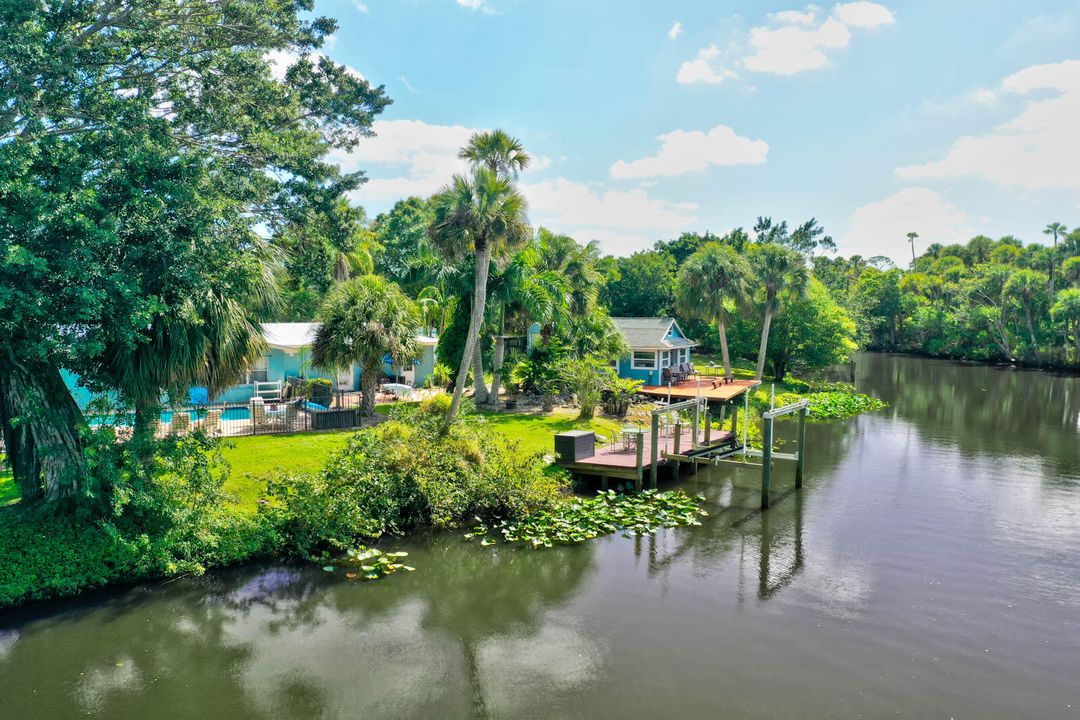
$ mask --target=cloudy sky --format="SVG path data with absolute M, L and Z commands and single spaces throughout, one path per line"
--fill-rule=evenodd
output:
M 751 227 L 757 214 L 797 222 L 815 216 L 838 241 L 841 253 L 906 257 L 906 232 L 917 231 L 926 243 L 962 241 L 977 233 L 1041 241 L 1040 229 L 1051 220 L 1074 225 L 1080 217 L 1080 6 L 1075 2 L 965 0 L 805 5 L 780 2 L 601 0 L 317 0 L 317 12 L 338 18 L 341 27 L 324 52 L 386 89 L 395 102 L 375 125 L 377 136 L 339 160 L 345 169 L 363 169 L 371 179 L 355 196 L 373 216 L 404 196 L 432 194 L 460 167 L 454 153 L 474 129 L 500 127 L 521 138 L 537 162 L 522 178 L 533 223 L 601 243 L 606 252 L 625 255 L 686 230 L 723 232 L 735 226 Z

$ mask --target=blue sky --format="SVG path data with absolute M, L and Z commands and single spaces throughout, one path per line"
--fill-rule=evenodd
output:
M 607 253 L 626 254 L 687 230 L 718 232 L 752 224 L 759 213 L 797 223 L 814 215 L 838 241 L 841 253 L 884 254 L 902 261 L 907 251 L 905 232 L 920 232 L 920 243 L 962 241 L 979 232 L 1042 241 L 1040 229 L 1051 220 L 1080 224 L 1080 7 L 1074 2 L 858 2 L 812 5 L 778 2 L 660 2 L 589 0 L 319 0 L 315 11 L 338 18 L 341 27 L 324 52 L 386 88 L 394 103 L 375 126 L 378 136 L 338 159 L 346 169 L 364 169 L 372 180 L 355 195 L 373 216 L 409 194 L 431 194 L 460 167 L 453 154 L 474 129 L 500 127 L 521 138 L 538 162 L 520 179 L 531 206 L 530 220 L 584 240 L 598 239 Z

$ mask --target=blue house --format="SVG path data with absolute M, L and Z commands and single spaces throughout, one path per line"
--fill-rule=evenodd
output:
M 641 380 L 645 385 L 659 386 L 663 384 L 663 369 L 691 362 L 690 351 L 698 344 L 686 337 L 676 320 L 672 317 L 613 317 L 612 320 L 630 348 L 630 353 L 616 362 L 615 367 L 619 377 Z M 534 323 L 528 330 L 528 345 L 530 349 L 540 336 L 541 330 L 539 323 Z
M 360 367 L 355 365 L 343 369 L 332 375 L 317 370 L 310 364 L 310 347 L 319 323 L 303 322 L 287 323 L 263 323 L 263 332 L 268 351 L 251 365 L 242 381 L 213 398 L 209 398 L 205 388 L 191 388 L 190 401 L 196 404 L 214 403 L 245 404 L 253 397 L 258 396 L 268 400 L 279 398 L 288 378 L 325 378 L 331 380 L 338 391 L 358 391 L 360 387 Z M 384 377 L 420 386 L 434 369 L 437 338 L 418 334 L 419 356 L 401 366 L 392 365 L 388 356 L 383 368 Z M 84 408 L 91 398 L 90 392 L 78 384 L 78 376 L 65 372 L 63 377 L 80 406 Z

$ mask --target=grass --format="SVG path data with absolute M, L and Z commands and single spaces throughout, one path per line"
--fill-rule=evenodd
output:
M 553 452 L 553 433 L 571 430 L 593 430 L 599 435 L 609 438 L 617 435 L 623 423 L 612 419 L 597 417 L 590 421 L 577 420 L 577 411 L 559 408 L 549 414 L 531 413 L 485 413 L 485 416 L 492 427 L 511 440 L 517 442 L 521 451 L 526 453 Z
M 13 480 L 11 471 L 0 471 L 0 507 L 14 502 L 19 499 L 19 494 L 18 489 Z
M 230 438 L 221 451 L 232 472 L 223 489 L 237 497 L 241 508 L 253 510 L 264 491 L 266 480 L 280 473 L 311 473 L 319 470 L 333 452 L 344 447 L 355 430 L 347 430 L 274 435 L 259 435 Z M 511 440 L 517 442 L 522 453 L 553 452 L 553 433 L 577 429 L 591 430 L 608 438 L 617 435 L 623 423 L 610 419 L 597 417 L 590 421 L 577 420 L 577 410 L 557 409 L 550 414 L 501 412 L 484 414 L 490 425 Z M 0 472 L 0 506 L 15 502 L 20 495 L 9 471 Z

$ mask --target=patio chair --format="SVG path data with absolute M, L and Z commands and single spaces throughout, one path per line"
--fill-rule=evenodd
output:
M 633 426 L 624 426 L 620 433 L 622 438 L 623 448 L 626 452 L 635 448 L 636 438 L 641 432 L 640 428 Z
M 219 434 L 221 429 L 221 419 L 222 411 L 218 408 L 210 408 L 207 413 L 202 423 L 202 427 L 208 435 L 215 436 Z

